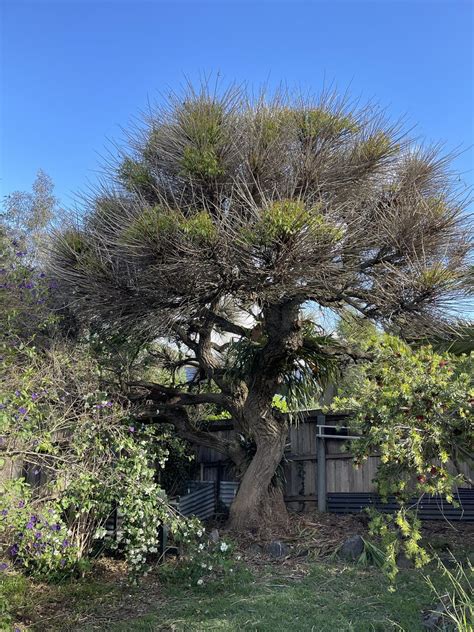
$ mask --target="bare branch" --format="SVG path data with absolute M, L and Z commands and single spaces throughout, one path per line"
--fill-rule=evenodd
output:
M 191 406 L 201 404 L 213 404 L 225 407 L 229 406 L 226 397 L 219 393 L 193 393 L 184 391 L 171 387 L 151 382 L 140 381 L 129 383 L 129 387 L 135 387 L 145 391 L 145 397 L 167 407 Z

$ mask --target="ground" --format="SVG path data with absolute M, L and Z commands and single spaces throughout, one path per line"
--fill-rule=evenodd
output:
M 355 517 L 327 516 L 295 518 L 292 531 L 283 540 L 292 548 L 290 557 L 276 560 L 250 552 L 251 540 L 238 542 L 242 560 L 236 564 L 235 572 L 219 582 L 187 586 L 173 571 L 173 562 L 152 572 L 135 588 L 127 583 L 123 562 L 104 558 L 96 562 L 92 572 L 82 579 L 71 580 L 58 585 L 38 584 L 19 575 L 7 575 L 3 580 L 13 615 L 12 625 L 4 629 L 37 632 L 107 632 L 202 631 L 317 632 L 422 631 L 422 612 L 434 606 L 436 601 L 423 576 L 429 574 L 441 589 L 445 581 L 434 565 L 418 570 L 409 567 L 400 571 L 394 592 L 390 592 L 388 581 L 379 569 L 336 560 L 331 554 L 348 534 L 364 533 L 364 524 Z M 458 525 L 454 529 L 444 523 L 425 523 L 424 534 L 439 555 L 445 555 L 448 549 L 463 557 L 474 550 L 474 525 Z

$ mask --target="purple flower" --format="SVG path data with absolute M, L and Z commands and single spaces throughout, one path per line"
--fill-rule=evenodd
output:
M 33 529 L 34 527 L 39 521 L 38 517 L 34 515 L 32 515 L 29 520 L 26 526 L 27 529 Z
M 63 540 L 62 544 L 63 548 L 65 548 L 69 546 L 69 542 L 66 538 L 65 540 Z
M 38 393 L 34 392 L 31 395 L 31 397 L 32 401 L 38 400 L 37 399 L 41 396 Z
M 27 409 L 25 407 L 21 406 L 20 408 L 19 406 L 18 412 L 22 415 L 26 415 L 27 413 Z
M 4 562 L 2 563 L 0 563 L 0 571 L 3 571 L 7 569 L 8 568 L 8 564 Z
M 6 509 L 4 509 L 0 512 L 2 516 L 4 516 L 8 515 L 8 510 Z
M 0 404 L 0 410 L 2 410 L 6 408 L 6 405 L 4 404 Z
M 17 390 L 15 392 L 15 396 L 18 397 L 19 397 L 21 393 L 19 392 L 21 391 Z
M 109 401 L 104 405 L 107 407 L 112 407 L 113 405 L 114 404 L 110 401 Z
M 23 508 L 25 506 L 25 502 L 24 500 L 20 500 L 18 503 L 18 508 Z
M 35 539 L 40 539 L 42 536 L 41 532 L 39 531 L 38 530 L 35 534 Z
M 128 431 L 129 429 L 129 432 L 133 433 L 135 432 L 135 428 L 133 426 L 129 426 Z
M 12 556 L 16 556 L 18 554 L 19 548 L 17 544 L 14 544 L 10 549 L 10 553 Z
M 50 526 L 51 530 L 55 531 L 59 531 L 61 527 L 60 526 L 59 524 L 54 524 Z
M 26 255 L 26 252 L 22 251 L 18 251 L 17 253 L 16 251 L 16 256 L 18 257 L 22 257 Z

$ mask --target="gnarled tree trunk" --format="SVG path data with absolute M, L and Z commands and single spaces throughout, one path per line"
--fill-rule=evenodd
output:
M 283 488 L 275 482 L 275 472 L 282 460 L 286 441 L 288 428 L 286 422 L 272 419 L 270 423 L 262 424 L 255 436 L 256 452 L 243 475 L 238 492 L 230 508 L 229 527 L 237 531 L 248 530 L 255 531 L 272 526 L 285 527 L 288 517 L 283 495 Z
M 233 529 L 240 530 L 245 529 L 256 530 L 277 525 L 281 527 L 286 524 L 288 516 L 283 496 L 283 489 L 274 483 L 275 473 L 282 460 L 288 431 L 287 421 L 272 410 L 272 400 L 282 381 L 288 358 L 302 343 L 301 324 L 299 320 L 299 305 L 297 301 L 287 301 L 280 304 L 268 306 L 264 311 L 264 326 L 268 339 L 255 360 L 251 377 L 248 381 L 248 394 L 242 409 L 241 425 L 256 443 L 256 452 L 242 478 L 238 493 L 231 507 L 229 525 Z

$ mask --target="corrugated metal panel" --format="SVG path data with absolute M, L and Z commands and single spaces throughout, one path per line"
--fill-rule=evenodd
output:
M 185 516 L 195 515 L 201 519 L 205 519 L 214 515 L 216 507 L 215 488 L 213 481 L 199 482 L 196 481 L 189 484 L 190 493 L 180 497 L 178 504 L 178 510 Z
M 206 488 L 210 485 L 214 485 L 214 481 L 198 481 L 190 480 L 186 482 L 186 488 L 187 492 L 185 493 L 189 494 L 193 492 L 201 489 Z
M 219 499 L 226 507 L 230 507 L 237 493 L 239 483 L 234 481 L 220 481 L 220 488 Z
M 474 490 L 468 489 L 458 489 L 455 499 L 459 506 L 455 507 L 440 496 L 424 496 L 420 499 L 413 498 L 410 504 L 411 508 L 416 511 L 419 518 L 423 520 L 439 520 L 445 518 L 452 520 L 460 520 L 474 523 Z M 389 513 L 397 510 L 398 506 L 395 497 L 389 497 L 387 504 L 382 502 L 376 494 L 364 493 L 329 493 L 327 497 L 328 511 L 334 513 L 359 513 L 367 507 L 373 507 L 382 512 Z

